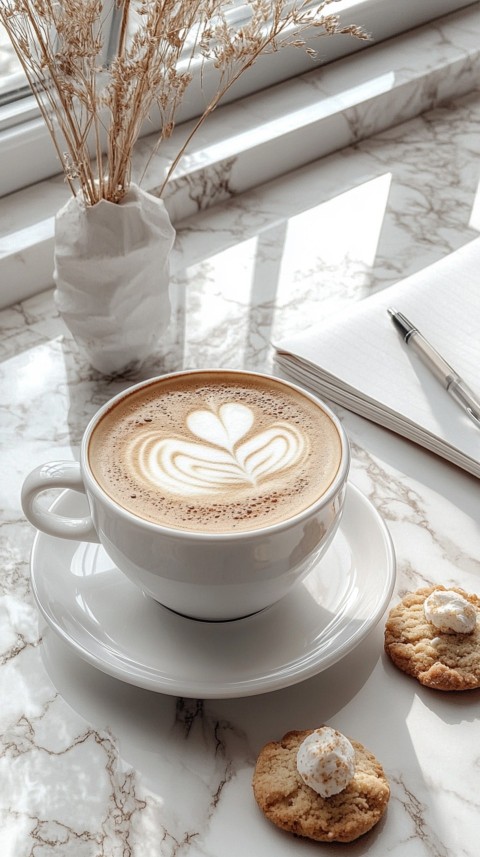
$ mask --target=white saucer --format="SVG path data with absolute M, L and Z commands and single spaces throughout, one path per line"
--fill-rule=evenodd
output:
M 40 611 L 54 631 L 90 664 L 117 678 L 140 687 L 173 695 L 203 698 L 241 697 L 279 689 L 311 677 L 338 661 L 360 643 L 380 619 L 392 594 L 395 576 L 395 560 L 391 537 L 381 517 L 359 490 L 349 484 L 344 513 L 338 533 L 323 560 L 286 598 L 260 613 L 234 622 L 213 623 L 201 622 L 178 616 L 144 595 L 113 564 L 101 546 L 59 539 L 38 532 L 32 549 L 31 572 L 33 591 Z M 54 504 L 56 513 L 76 516 L 86 514 L 86 498 L 67 489 Z

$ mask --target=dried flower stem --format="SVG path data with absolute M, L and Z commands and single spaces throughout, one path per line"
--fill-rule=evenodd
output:
M 217 88 L 169 167 L 161 189 L 162 193 L 194 135 L 237 79 L 254 64 L 260 55 L 290 46 L 312 52 L 305 44 L 302 34 L 313 27 L 318 35 L 346 34 L 362 39 L 369 38 L 355 25 L 341 26 L 336 15 L 324 14 L 326 7 L 339 0 L 323 0 L 312 5 L 310 0 L 250 0 L 246 5 L 250 15 L 246 20 L 237 21 L 229 16 L 229 0 L 1 0 L 0 20 L 7 32 L 40 108 L 41 113 L 63 165 L 66 179 L 73 194 L 82 193 L 86 202 L 91 205 L 103 198 L 118 203 L 127 191 L 131 178 L 133 150 L 144 123 L 155 104 L 160 111 L 161 129 L 155 150 L 172 134 L 178 109 L 193 78 L 195 66 L 201 81 L 207 62 L 218 72 Z M 105 68 L 103 57 L 106 48 L 105 13 L 114 1 L 120 13 L 119 32 L 115 53 Z M 132 26 L 134 14 L 139 25 Z

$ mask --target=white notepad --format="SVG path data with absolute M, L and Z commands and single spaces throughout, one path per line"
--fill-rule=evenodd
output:
M 411 349 L 406 346 L 387 313 L 387 307 L 402 311 L 473 389 L 480 394 L 480 238 L 475 240 L 429 267 L 375 295 L 361 301 L 337 316 L 299 336 L 274 344 L 276 351 L 275 359 L 283 373 L 322 396 L 409 438 L 477 476 L 480 476 L 480 430 L 453 400 Z

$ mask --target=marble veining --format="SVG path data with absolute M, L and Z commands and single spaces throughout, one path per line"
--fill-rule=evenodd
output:
M 100 405 L 135 379 L 185 367 L 221 366 L 272 371 L 271 340 L 322 322 L 323 318 L 431 263 L 475 237 L 479 230 L 480 98 L 475 90 L 272 181 L 232 197 L 228 170 L 213 191 L 204 175 L 200 191 L 185 180 L 184 189 L 199 211 L 180 222 L 172 266 L 173 319 L 168 333 L 139 375 L 105 379 L 89 369 L 55 313 L 50 290 L 0 312 L 0 402 L 2 474 L 0 485 L 0 854 L 4 857 L 222 857 L 368 854 L 374 857 L 478 857 L 480 691 L 443 695 L 427 690 L 396 670 L 383 654 L 383 622 L 346 658 L 309 680 L 273 693 L 244 698 L 206 701 L 157 694 L 122 683 L 88 665 L 60 640 L 38 615 L 30 585 L 29 558 L 34 532 L 21 513 L 19 492 L 26 473 L 43 461 L 76 458 L 84 426 Z M 352 440 L 352 482 L 369 498 L 388 524 L 397 553 L 398 575 L 394 601 L 411 589 L 437 582 L 480 593 L 480 544 L 477 479 L 345 410 L 337 410 Z M 266 821 L 256 807 L 250 786 L 254 760 L 263 743 L 293 728 L 311 728 L 326 722 L 364 743 L 381 759 L 393 791 L 386 817 L 367 837 L 352 846 L 316 845 L 282 834 Z M 204 196 L 215 193 L 220 201 L 214 208 L 203 205 Z
M 458 11 L 330 65 L 317 65 L 309 72 L 216 110 L 196 136 L 169 183 L 164 196 L 174 226 L 189 217 L 305 165 L 423 113 L 478 88 L 480 57 L 479 43 L 480 29 L 479 3 Z M 0 307 L 9 306 L 18 295 L 23 299 L 51 286 L 54 215 L 67 199 L 68 191 L 61 175 L 0 199 Z M 158 192 L 168 167 L 191 126 L 176 129 L 172 138 L 152 157 L 156 141 L 155 137 L 145 137 L 138 143 L 132 174 L 145 190 Z

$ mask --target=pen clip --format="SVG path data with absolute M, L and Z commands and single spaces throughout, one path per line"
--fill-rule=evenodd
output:
M 466 412 L 468 415 L 478 428 L 480 428 L 480 418 L 473 412 L 471 408 L 467 407 Z

